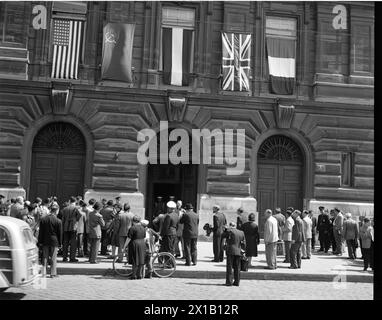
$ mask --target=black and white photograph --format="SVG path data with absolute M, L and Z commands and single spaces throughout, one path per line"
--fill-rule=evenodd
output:
M 367 1 L 0 1 L 0 300 L 140 300 L 138 313 L 142 317 L 161 315 L 169 319 L 195 315 L 231 317 L 244 317 L 241 300 L 374 300 L 374 195 L 374 38 L 376 2 Z

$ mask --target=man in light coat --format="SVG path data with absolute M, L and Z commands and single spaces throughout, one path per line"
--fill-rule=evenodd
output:
M 278 223 L 277 219 L 272 216 L 272 210 L 268 209 L 265 212 L 266 219 L 264 227 L 264 235 L 265 249 L 267 265 L 266 269 L 272 269 L 272 270 L 277 268 L 276 249 L 278 239 Z
M 302 244 L 302 259 L 310 259 L 311 257 L 311 250 L 312 230 L 312 220 L 309 218 L 307 210 L 303 210 L 302 214 L 303 226 L 303 231 L 305 240 Z
M 344 218 L 341 212 L 338 208 L 334 208 L 335 217 L 333 223 L 333 232 L 334 238 L 336 245 L 336 251 L 333 253 L 340 256 L 342 256 L 343 251 L 343 226 Z
M 344 221 L 343 228 L 343 232 L 344 238 L 346 242 L 348 250 L 349 259 L 356 259 L 356 255 L 357 241 L 359 233 L 358 223 L 351 218 L 351 213 L 346 213 L 346 220 Z
M 97 260 L 97 256 L 100 244 L 101 237 L 102 233 L 101 228 L 105 226 L 105 223 L 101 214 L 100 213 L 101 207 L 102 209 L 102 204 L 98 202 L 96 202 L 93 207 L 93 211 L 89 213 L 89 229 L 90 249 L 89 262 L 93 264 L 99 263 L 95 260 Z
M 283 230 L 282 240 L 284 241 L 285 247 L 285 258 L 284 263 L 290 263 L 290 253 L 292 237 L 292 231 L 294 223 L 294 221 L 292 217 L 291 217 L 293 210 L 292 210 L 288 208 L 286 212 L 287 216 Z

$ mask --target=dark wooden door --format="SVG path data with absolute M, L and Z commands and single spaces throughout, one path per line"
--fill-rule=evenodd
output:
M 56 195 L 60 202 L 67 201 L 71 195 L 72 196 L 83 195 L 84 182 L 84 156 L 81 154 L 53 153 L 45 151 L 40 152 L 33 152 L 32 161 L 31 186 L 30 199 L 33 200 L 37 197 L 44 198 Z
M 259 218 L 259 225 L 261 236 L 263 236 L 264 224 L 264 211 L 267 209 L 274 211 L 276 207 L 280 207 L 283 213 L 285 212 L 287 207 L 293 207 L 301 210 L 303 205 L 302 186 L 302 169 L 300 164 L 258 163 L 258 182 L 257 195 Z

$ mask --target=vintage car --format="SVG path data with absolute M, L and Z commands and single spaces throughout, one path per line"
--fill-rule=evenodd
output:
M 39 266 L 38 251 L 36 244 L 36 240 L 33 236 L 30 226 L 22 220 L 6 216 L 0 216 L 0 293 L 10 287 L 16 287 L 35 283 L 37 279 L 41 277 L 41 267 Z

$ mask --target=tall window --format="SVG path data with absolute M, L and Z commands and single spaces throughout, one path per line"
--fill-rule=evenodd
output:
M 353 187 L 354 185 L 354 153 L 350 152 L 351 153 L 342 153 L 341 158 L 341 186 L 346 187 Z
M 194 37 L 195 23 L 195 10 L 191 8 L 167 7 L 162 7 L 162 37 L 161 48 L 160 69 L 163 70 L 163 82 L 166 84 L 181 86 L 185 86 L 189 85 L 189 75 L 193 70 Z
M 273 16 L 268 16 L 266 19 L 266 45 L 268 64 L 268 68 L 270 80 L 270 92 L 277 94 L 284 94 L 289 95 L 293 93 L 296 75 L 296 53 L 297 31 L 297 20 L 294 18 L 279 17 Z
M 374 27 L 365 23 L 352 23 L 352 40 L 351 55 L 352 73 L 374 73 Z
M 2 1 L 0 4 L 0 46 L 17 47 L 22 48 L 26 48 L 27 30 L 27 24 L 26 20 L 27 14 L 27 6 L 25 2 L 14 2 Z

